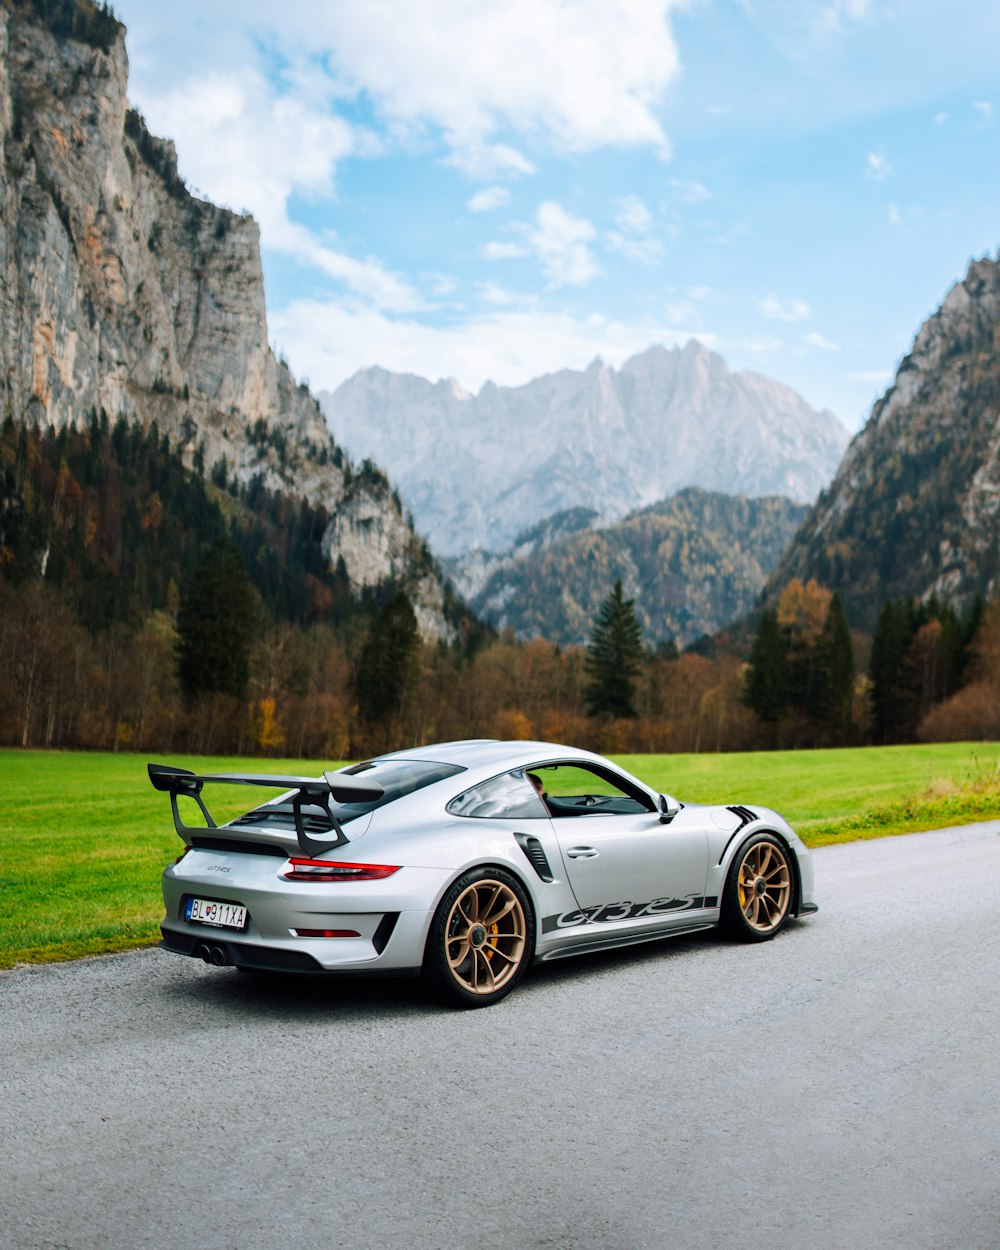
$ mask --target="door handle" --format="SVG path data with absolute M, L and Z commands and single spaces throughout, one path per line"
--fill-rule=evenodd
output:
M 587 859 L 596 857 L 600 854 L 595 848 L 587 846 L 577 846 L 567 850 L 567 856 L 576 859 Z

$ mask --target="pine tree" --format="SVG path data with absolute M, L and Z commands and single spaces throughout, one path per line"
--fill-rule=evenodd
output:
M 745 703 L 773 732 L 789 704 L 790 692 L 785 642 L 776 611 L 770 608 L 763 613 L 751 653 L 749 670 L 743 697 Z
M 595 716 L 635 718 L 635 680 L 641 670 L 642 644 L 641 629 L 634 608 L 634 600 L 624 599 L 621 580 L 616 580 L 613 589 L 605 599 L 592 629 L 585 664 L 590 681 L 586 691 L 589 714 Z
M 399 710 L 414 671 L 419 637 L 416 617 L 411 603 L 405 592 L 399 591 L 383 605 L 370 622 L 367 635 L 355 667 L 353 685 L 362 719 L 368 722 L 383 722 Z
M 844 744 L 850 737 L 852 702 L 855 672 L 853 646 L 845 611 L 840 596 L 834 593 L 816 647 L 815 663 L 816 675 L 816 696 L 813 715 L 825 737 L 835 744 Z
M 177 649 L 178 675 L 186 698 L 190 703 L 205 695 L 218 692 L 244 698 L 249 678 L 249 656 L 255 625 L 255 603 L 252 587 L 239 554 L 227 539 L 222 538 L 211 544 L 206 550 L 186 587 L 180 603 L 177 620 L 178 640 Z
M 903 732 L 903 696 L 901 688 L 901 670 L 905 656 L 916 630 L 912 603 L 889 601 L 882 607 L 873 637 L 869 673 L 871 681 L 872 735 L 875 742 L 881 744 L 899 741 Z

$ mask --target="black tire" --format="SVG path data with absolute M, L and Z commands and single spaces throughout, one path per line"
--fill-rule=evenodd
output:
M 466 1008 L 486 1007 L 500 1001 L 520 982 L 533 958 L 536 925 L 530 903 L 523 886 L 512 874 L 496 867 L 470 870 L 451 885 L 438 906 L 429 931 L 423 967 L 423 979 L 431 994 L 443 1001 Z
M 752 836 L 740 847 L 730 867 L 723 895 L 720 926 L 730 937 L 747 942 L 760 942 L 772 939 L 784 927 L 791 913 L 794 900 L 795 880 L 790 849 L 773 834 L 762 832 Z

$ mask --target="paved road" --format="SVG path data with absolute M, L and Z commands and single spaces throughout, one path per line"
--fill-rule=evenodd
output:
M 996 1250 L 1000 1245 L 1000 822 L 826 849 L 816 853 L 818 913 L 762 947 L 734 947 L 708 935 L 542 968 L 503 1005 L 465 1014 L 427 1006 L 411 983 L 259 982 L 155 950 L 0 975 L 0 1245 L 18 1250 L 236 1250 L 525 1247 L 534 1250 L 739 1250 L 802 1245 L 827 1250 Z

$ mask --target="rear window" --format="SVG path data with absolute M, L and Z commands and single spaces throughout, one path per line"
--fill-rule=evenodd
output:
M 331 811 L 342 825 L 418 790 L 467 770 L 461 766 L 431 761 L 368 761 L 341 771 L 346 775 L 366 775 L 383 786 L 384 794 L 374 801 L 339 804 L 331 801 Z M 286 800 L 261 806 L 231 822 L 235 826 L 250 826 L 267 824 L 295 829 L 292 801 Z M 326 812 L 317 805 L 303 803 L 302 808 L 305 832 L 310 833 L 329 832 L 334 828 Z

